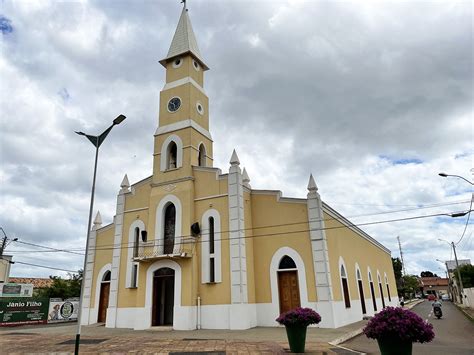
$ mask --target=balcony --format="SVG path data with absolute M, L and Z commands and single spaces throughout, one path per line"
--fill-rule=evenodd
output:
M 153 261 L 158 259 L 173 258 L 191 258 L 194 252 L 194 248 L 197 238 L 190 236 L 182 237 L 170 243 L 163 243 L 163 241 L 153 240 L 146 242 L 141 242 L 133 261 Z

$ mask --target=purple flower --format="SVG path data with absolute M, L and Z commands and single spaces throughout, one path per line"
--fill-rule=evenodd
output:
M 322 320 L 319 314 L 313 310 L 309 308 L 301 308 L 299 307 L 289 311 L 280 315 L 276 320 L 280 324 L 287 326 L 295 325 L 296 326 L 307 326 L 311 324 L 317 324 Z
M 424 321 L 423 319 L 413 312 L 399 307 L 387 307 L 374 316 L 363 330 L 364 333 L 367 337 L 375 339 L 387 339 L 405 341 L 418 342 L 422 343 L 432 341 L 435 335 L 433 331 L 433 326 L 429 323 Z

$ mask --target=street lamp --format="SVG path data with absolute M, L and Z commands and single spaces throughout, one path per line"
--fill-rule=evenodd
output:
M 437 239 L 440 241 L 442 241 L 447 243 L 451 245 L 453 249 L 455 258 L 457 274 L 458 274 L 459 284 L 459 292 L 460 296 L 461 304 L 463 303 L 463 286 L 460 272 L 459 267 L 456 251 L 455 244 L 454 242 L 450 242 L 446 240 L 439 238 Z
M 114 126 L 119 124 L 127 117 L 121 114 L 114 119 L 112 125 L 99 135 L 97 136 L 89 135 L 82 132 L 74 132 L 79 135 L 84 136 L 96 147 L 95 162 L 94 167 L 92 187 L 89 213 L 87 234 L 86 243 L 86 251 L 84 261 L 83 274 L 83 278 L 81 284 L 81 289 L 79 303 L 78 320 L 77 318 L 78 323 L 76 336 L 75 343 L 75 355 L 79 355 L 79 348 L 81 329 L 82 301 L 83 297 L 87 262 L 88 251 L 89 241 L 89 234 L 91 229 L 94 200 L 95 185 L 97 168 L 99 148 L 103 142 Z
M 461 176 L 457 175 L 449 174 L 442 172 L 438 174 L 439 176 L 444 177 L 456 177 L 462 179 L 472 185 L 474 185 L 474 183 L 471 182 L 465 178 Z

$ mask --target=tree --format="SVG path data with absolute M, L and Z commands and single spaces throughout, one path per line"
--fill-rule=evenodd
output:
M 474 265 L 468 264 L 464 265 L 459 266 L 459 270 L 461 275 L 463 286 L 465 288 L 469 288 L 474 287 Z M 454 277 L 457 281 L 459 284 L 457 269 L 455 269 L 454 272 Z
M 422 271 L 420 275 L 422 277 L 438 277 L 438 275 L 433 273 L 430 271 Z
M 80 269 L 77 274 L 69 274 L 69 279 L 63 279 L 57 276 L 50 276 L 50 279 L 54 280 L 52 286 L 38 290 L 38 296 L 46 298 L 63 298 L 63 299 L 75 297 L 80 297 L 82 277 L 83 272 Z
M 400 297 L 403 293 L 403 288 L 402 269 L 402 263 L 399 257 L 395 258 L 392 258 L 392 261 L 394 272 L 396 283 L 398 294 Z
M 403 282 L 402 293 L 402 294 L 410 298 L 417 292 L 420 290 L 420 284 L 418 279 L 417 276 L 411 275 L 406 275 L 402 277 Z

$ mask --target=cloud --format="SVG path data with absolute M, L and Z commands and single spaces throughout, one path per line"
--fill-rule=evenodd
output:
M 306 197 L 309 173 L 313 173 L 324 201 L 359 223 L 468 209 L 471 188 L 460 180 L 439 178 L 436 173 L 445 171 L 470 178 L 473 158 L 472 143 L 472 10 L 467 2 L 444 4 L 437 2 L 399 3 L 269 1 L 252 4 L 236 1 L 196 1 L 189 4 L 189 12 L 203 58 L 212 70 L 206 72 L 205 88 L 210 100 L 210 127 L 214 140 L 214 165 L 226 171 L 232 150 L 236 148 L 242 165 L 247 168 L 253 189 L 281 189 L 286 196 Z M 159 92 L 164 84 L 164 68 L 157 62 L 167 53 L 180 13 L 179 5 L 146 1 L 18 2 L 5 1 L 0 24 L 2 35 L 0 62 L 1 89 L 0 194 L 0 224 L 9 234 L 31 242 L 62 248 L 84 248 L 95 147 L 73 131 L 99 134 L 122 112 L 128 118 L 111 132 L 100 150 L 95 209 L 100 209 L 105 223 L 111 222 L 115 211 L 115 199 L 125 172 L 133 183 L 152 174 L 153 134 L 158 124 Z M 418 220 L 383 223 L 363 228 L 398 255 L 396 236 L 400 236 L 409 273 L 436 267 L 435 258 L 450 259 L 449 247 L 437 241 L 440 236 L 457 242 L 467 219 L 427 218 Z M 81 258 L 55 253 L 30 253 L 28 261 L 74 269 L 81 268 Z M 471 225 L 459 247 L 459 257 L 473 258 Z M 13 275 L 49 275 L 52 271 L 13 266 Z M 392 213 L 388 212 L 450 202 L 458 204 Z M 18 245 L 10 245 L 8 250 L 22 250 Z

